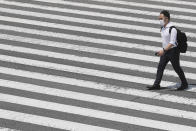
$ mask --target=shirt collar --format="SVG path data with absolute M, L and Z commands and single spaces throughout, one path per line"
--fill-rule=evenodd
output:
M 169 28 L 169 27 L 173 26 L 173 25 L 170 21 L 166 26 L 165 28 Z

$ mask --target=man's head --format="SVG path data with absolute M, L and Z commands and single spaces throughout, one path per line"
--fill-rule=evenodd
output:
M 165 26 L 169 23 L 170 19 L 170 15 L 169 11 L 165 10 L 162 10 L 160 13 L 159 18 L 161 26 Z

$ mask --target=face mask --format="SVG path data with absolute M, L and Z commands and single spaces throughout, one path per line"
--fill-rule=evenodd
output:
M 166 25 L 165 24 L 164 20 L 160 20 L 160 25 L 162 26 Z

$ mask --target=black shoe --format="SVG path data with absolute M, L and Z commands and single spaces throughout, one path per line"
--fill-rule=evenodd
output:
M 188 85 L 182 85 L 178 88 L 176 89 L 179 91 L 183 90 L 188 89 Z
M 147 86 L 148 90 L 160 90 L 160 85 L 154 85 L 152 86 Z

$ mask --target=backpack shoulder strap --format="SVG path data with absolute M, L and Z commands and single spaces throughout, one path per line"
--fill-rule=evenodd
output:
M 160 33 L 162 31 L 163 27 L 161 27 L 160 29 Z
M 171 34 L 172 27 L 173 28 L 177 28 L 175 26 L 171 26 L 169 30 L 169 34 Z

